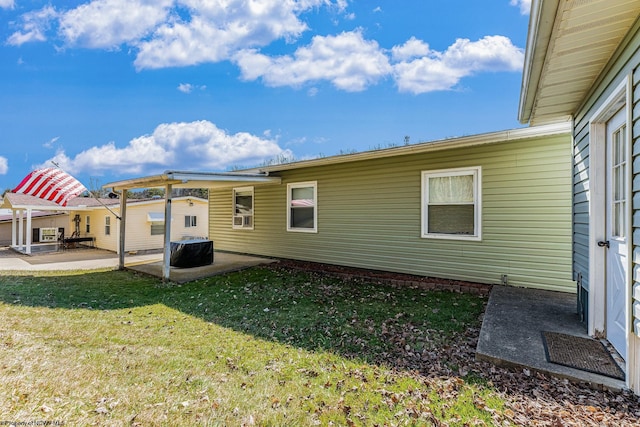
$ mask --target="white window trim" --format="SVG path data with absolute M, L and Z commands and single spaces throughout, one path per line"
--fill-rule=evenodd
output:
M 628 106 L 632 104 L 630 99 L 631 95 L 629 87 L 632 87 L 632 76 L 628 75 L 617 86 L 589 120 L 589 158 L 591 159 L 589 169 L 589 210 L 590 214 L 589 223 L 589 281 L 588 298 L 589 315 L 587 321 L 588 333 L 593 336 L 606 333 L 606 277 L 606 252 L 601 248 L 597 246 L 597 242 L 606 236 L 606 189 L 606 122 L 624 105 L 627 109 L 627 114 L 631 115 L 631 111 Z M 627 137 L 630 142 L 628 149 L 633 145 L 630 133 L 632 128 L 630 117 L 626 118 L 627 128 Z M 627 233 L 632 237 L 632 211 L 628 211 L 629 221 Z M 631 263 L 632 257 L 632 249 L 633 245 L 629 242 L 628 246 L 627 260 Z M 633 272 L 632 263 L 626 267 L 629 275 Z M 622 355 L 626 360 L 630 360 L 628 355 Z M 631 191 L 632 186 L 628 185 L 627 192 Z M 631 200 L 631 193 L 626 196 Z M 629 210 L 634 203 L 629 203 Z M 633 279 L 627 277 L 628 283 Z M 628 298 L 625 303 L 628 308 Z M 628 184 L 632 179 L 628 177 Z M 628 321 L 631 316 L 626 316 Z M 631 167 L 628 172 L 631 173 Z
M 109 235 L 110 237 L 111 233 L 111 218 L 109 215 L 105 215 L 105 236 Z M 108 228 L 109 232 L 107 234 L 107 230 Z
M 197 216 L 195 215 L 185 215 L 185 223 L 184 227 L 187 228 L 192 228 L 197 227 Z M 189 225 L 186 224 L 187 222 L 186 218 L 189 218 Z
M 287 231 L 294 232 L 313 233 L 317 233 L 318 225 L 317 214 L 318 216 L 318 200 L 317 181 L 309 181 L 305 182 L 292 183 L 287 184 L 287 213 L 286 217 L 287 225 Z M 308 187 L 312 187 L 314 192 L 314 209 L 313 213 L 314 227 L 312 228 L 304 228 L 292 227 L 290 226 L 291 214 L 291 194 L 293 189 L 298 188 L 306 188 Z
M 149 232 L 150 230 L 150 236 L 153 236 L 164 235 L 164 223 L 155 222 L 151 222 Z M 161 226 L 163 227 L 162 232 L 154 233 L 153 232 L 154 227 L 158 227 Z
M 249 186 L 247 187 L 241 187 L 233 188 L 232 195 L 232 228 L 240 230 L 254 230 L 255 212 L 255 192 L 253 186 Z M 251 226 L 235 225 L 234 220 L 236 216 L 235 211 L 236 196 L 236 192 L 251 192 L 252 203 Z
M 431 239 L 457 240 L 472 241 L 482 241 L 482 190 L 482 168 L 478 166 L 476 167 L 469 167 L 422 171 L 421 180 L 421 237 Z M 428 192 L 427 180 L 431 177 L 442 176 L 450 176 L 467 175 L 470 174 L 474 177 L 474 198 L 475 202 L 474 229 L 476 233 L 473 235 L 459 235 L 436 233 L 428 233 L 428 212 L 427 208 Z

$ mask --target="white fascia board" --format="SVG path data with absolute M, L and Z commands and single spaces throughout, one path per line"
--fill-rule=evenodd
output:
M 55 212 L 59 211 L 61 212 L 65 211 L 88 210 L 92 209 L 85 206 L 79 207 L 81 206 L 71 206 L 73 207 L 67 206 L 66 207 L 60 206 L 54 206 L 32 205 L 13 205 L 11 209 L 16 210 L 25 210 L 29 209 L 33 211 L 51 211 Z
M 164 174 L 125 180 L 105 184 L 102 188 L 111 188 L 119 190 L 124 189 L 150 188 L 163 187 L 171 185 L 175 188 L 181 188 L 206 187 L 214 185 L 217 183 L 279 183 L 282 181 L 277 177 L 270 177 L 263 173 L 219 173 L 176 171 L 166 171 Z
M 144 200 L 128 199 L 127 202 L 127 207 L 145 206 L 157 204 L 164 206 L 165 201 L 164 197 L 159 199 Z M 193 196 L 180 196 L 178 197 L 172 197 L 171 199 L 173 203 L 180 202 L 186 202 L 187 198 L 192 200 L 190 201 L 203 203 L 208 205 L 208 200 Z M 113 209 L 119 209 L 119 205 L 114 205 Z
M 555 24 L 555 20 L 559 3 L 559 0 L 532 0 L 529 24 L 526 46 L 518 114 L 518 120 L 524 124 L 530 121 L 534 103 L 536 98 L 540 79 L 546 58 L 549 45 Z
M 421 153 L 449 149 L 499 143 L 571 133 L 571 125 L 570 121 L 565 121 L 541 126 L 535 126 L 509 130 L 462 137 L 453 138 L 384 149 L 368 151 L 360 153 L 340 155 L 258 168 L 251 169 L 247 171 L 276 172 L 309 167 L 343 163 Z

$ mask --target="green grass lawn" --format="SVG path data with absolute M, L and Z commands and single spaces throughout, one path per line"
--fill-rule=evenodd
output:
M 269 268 L 256 268 L 182 285 L 163 285 L 156 279 L 126 271 L 107 271 L 22 275 L 0 275 L 0 421 L 24 422 L 46 420 L 72 425 L 173 425 L 428 425 L 442 423 L 450 425 L 490 425 L 503 420 L 504 403 L 496 392 L 472 372 L 448 376 L 430 375 L 427 358 L 457 373 L 445 351 L 463 338 L 468 328 L 478 328 L 485 298 L 472 295 L 392 287 Z

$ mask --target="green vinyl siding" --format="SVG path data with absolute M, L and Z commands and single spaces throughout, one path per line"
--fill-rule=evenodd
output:
M 505 274 L 512 285 L 574 292 L 575 286 L 571 279 L 571 150 L 569 134 L 466 147 L 289 170 L 270 173 L 283 179 L 280 185 L 255 186 L 254 230 L 233 230 L 232 225 L 232 189 L 212 190 L 210 194 L 210 234 L 217 250 L 247 253 L 485 283 L 499 283 Z M 482 167 L 482 241 L 426 239 L 421 237 L 421 175 L 423 171 L 475 167 Z M 286 231 L 287 184 L 317 180 L 317 233 L 294 233 Z
M 574 139 L 573 154 L 573 225 L 572 234 L 573 270 L 574 276 L 585 293 L 589 291 L 589 132 L 589 123 L 586 121 L 579 124 L 580 128 Z M 586 316 L 586 294 L 582 294 L 581 299 L 581 309 Z

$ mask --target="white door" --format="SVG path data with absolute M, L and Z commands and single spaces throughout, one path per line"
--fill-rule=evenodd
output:
M 606 234 L 608 243 L 606 269 L 606 330 L 607 338 L 622 357 L 626 357 L 625 300 L 627 285 L 628 243 L 627 229 L 628 225 L 628 183 L 627 179 L 628 157 L 628 142 L 626 136 L 625 107 L 607 122 L 607 191 Z

